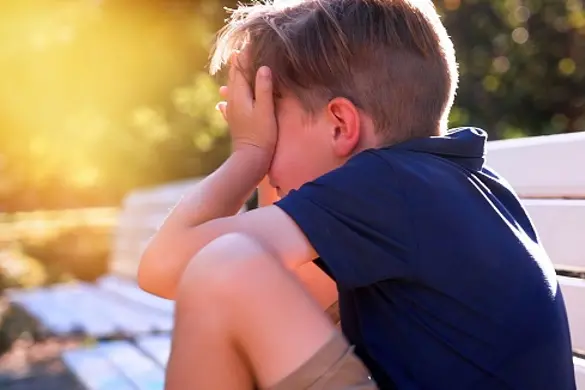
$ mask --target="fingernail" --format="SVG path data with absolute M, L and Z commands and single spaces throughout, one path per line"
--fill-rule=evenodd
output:
M 269 68 L 266 66 L 262 66 L 259 70 L 260 75 L 263 77 L 270 77 L 270 68 Z

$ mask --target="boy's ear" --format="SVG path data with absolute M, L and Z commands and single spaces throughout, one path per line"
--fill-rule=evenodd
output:
M 361 134 L 361 122 L 359 110 L 349 99 L 337 97 L 329 102 L 327 106 L 327 115 L 332 127 L 332 139 L 334 152 L 337 156 L 342 158 L 350 156 L 358 146 Z

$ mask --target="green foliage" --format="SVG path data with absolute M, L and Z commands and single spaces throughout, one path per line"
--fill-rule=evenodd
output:
M 1 7 L 0 70 L 4 76 L 0 91 L 0 211 L 81 207 L 119 204 L 122 197 L 133 188 L 188 177 L 203 175 L 214 169 L 229 151 L 225 136 L 225 125 L 214 108 L 218 100 L 217 86 L 204 69 L 211 39 L 223 17 L 221 7 L 178 1 L 159 2 L 69 1 L 54 2 L 24 0 Z
M 577 131 L 585 131 L 585 11 L 581 0 L 504 0 L 492 1 L 468 0 L 443 0 L 437 3 L 444 15 L 443 20 L 455 43 L 460 64 L 461 82 L 455 108 L 452 114 L 452 125 L 471 124 L 486 128 L 490 133 L 491 138 L 506 138 Z
M 6 352 L 8 352 L 14 343 L 20 339 L 40 339 L 42 336 L 41 328 L 40 324 L 21 308 L 14 305 L 11 305 L 6 302 L 0 302 L 0 357 Z
M 38 260 L 43 265 L 46 276 L 46 283 L 50 284 L 56 281 L 56 276 L 62 279 L 63 274 L 68 274 L 82 280 L 93 281 L 107 272 L 111 245 L 111 231 L 89 227 L 69 228 L 51 239 L 44 242 L 37 242 L 23 243 L 22 250 L 24 254 Z
M 19 245 L 13 245 L 9 248 L 3 248 L 0 252 L 0 297 L 5 289 L 14 288 L 24 288 L 41 286 L 51 281 L 51 277 L 41 262 L 29 256 L 24 255 Z
M 4 288 L 15 287 L 32 287 L 67 280 L 74 276 L 79 279 L 92 280 L 106 272 L 113 234 L 118 218 L 118 209 L 79 209 L 78 210 L 42 211 L 4 215 L 0 214 L 0 296 Z

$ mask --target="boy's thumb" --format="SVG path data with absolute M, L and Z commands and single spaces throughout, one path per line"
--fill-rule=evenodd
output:
M 216 110 L 220 111 L 225 121 L 226 120 L 227 122 L 227 102 L 223 101 L 221 102 L 220 102 L 215 106 Z

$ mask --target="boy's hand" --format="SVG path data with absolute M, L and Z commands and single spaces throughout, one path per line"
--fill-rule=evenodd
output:
M 274 107 L 273 94 L 273 86 L 270 69 L 264 66 L 257 71 L 255 82 L 255 99 L 249 85 L 245 78 L 233 61 L 239 61 L 240 66 L 246 66 L 245 54 L 241 54 L 233 59 L 229 74 L 228 86 L 220 87 L 220 94 L 228 101 L 220 102 L 217 106 L 228 123 L 232 139 L 233 151 L 246 150 L 254 150 L 259 151 L 269 164 L 272 159 L 277 139 L 277 126 Z

